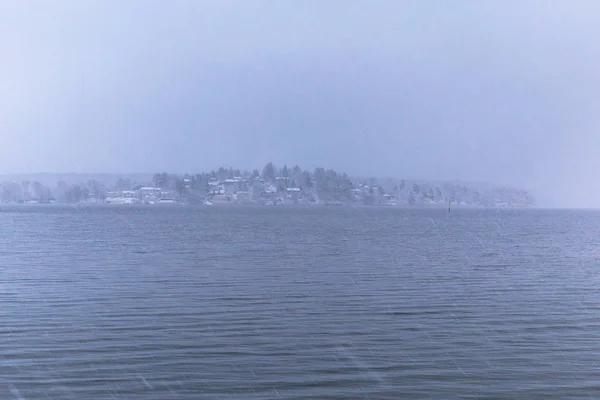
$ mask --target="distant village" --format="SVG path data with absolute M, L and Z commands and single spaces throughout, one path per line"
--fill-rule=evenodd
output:
M 375 178 L 357 179 L 330 169 L 318 168 L 311 171 L 304 170 L 297 166 L 278 168 L 269 162 L 262 170 L 246 171 L 223 167 L 207 173 L 183 174 L 157 173 L 145 180 L 120 177 L 114 182 L 106 182 L 99 179 L 89 179 L 83 182 L 68 183 L 63 180 L 51 184 L 25 180 L 20 182 L 6 181 L 2 183 L 1 202 L 16 204 L 60 203 L 77 204 L 114 204 L 118 205 L 135 204 L 198 204 L 207 206 L 230 205 L 362 205 L 385 206 L 431 206 L 446 207 L 450 205 L 477 207 L 526 207 L 535 205 L 535 200 L 527 191 L 501 187 L 474 187 L 451 183 L 433 183 L 391 179 L 379 180 Z

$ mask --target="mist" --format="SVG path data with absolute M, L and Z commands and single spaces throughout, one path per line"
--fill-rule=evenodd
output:
M 596 134 L 599 80 L 596 72 L 600 54 L 598 27 L 600 4 L 590 1 L 559 2 L 537 1 L 481 2 L 311 1 L 57 1 L 52 3 L 14 0 L 0 3 L 0 138 L 0 173 L 67 172 L 193 172 L 224 166 L 256 169 L 268 162 L 337 168 L 352 175 L 491 182 L 529 188 L 546 205 L 593 207 L 600 206 L 600 184 L 596 178 L 600 164 L 595 149 L 600 148 L 600 135 Z

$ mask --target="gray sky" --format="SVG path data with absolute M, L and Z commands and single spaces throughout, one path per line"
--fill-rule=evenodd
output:
M 0 172 L 151 172 L 155 171 L 196 172 L 224 165 L 245 168 L 261 167 L 267 160 L 312 168 L 321 165 L 353 174 L 508 183 L 528 187 L 565 205 L 600 205 L 600 135 L 597 131 L 600 112 L 600 1 L 454 1 L 220 0 L 208 1 L 98 0 L 49 1 L 5 0 L 0 2 Z

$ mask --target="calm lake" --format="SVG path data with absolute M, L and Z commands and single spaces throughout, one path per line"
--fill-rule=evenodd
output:
M 600 212 L 584 211 L 419 209 L 326 207 L 322 208 L 198 208 L 178 206 L 86 207 L 26 206 L 0 208 L 0 399 L 400 399 L 588 399 L 600 396 Z

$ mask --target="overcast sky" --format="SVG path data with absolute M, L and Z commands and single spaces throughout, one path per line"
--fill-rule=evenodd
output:
M 326 166 L 352 174 L 507 183 L 527 187 L 569 205 L 600 205 L 600 23 L 600 1 L 430 1 L 272 0 L 156 1 L 148 0 L 50 1 L 2 0 L 0 4 L 0 173 L 27 172 L 196 172 L 222 165 L 244 168 L 260 167 L 269 160 L 305 167 Z

